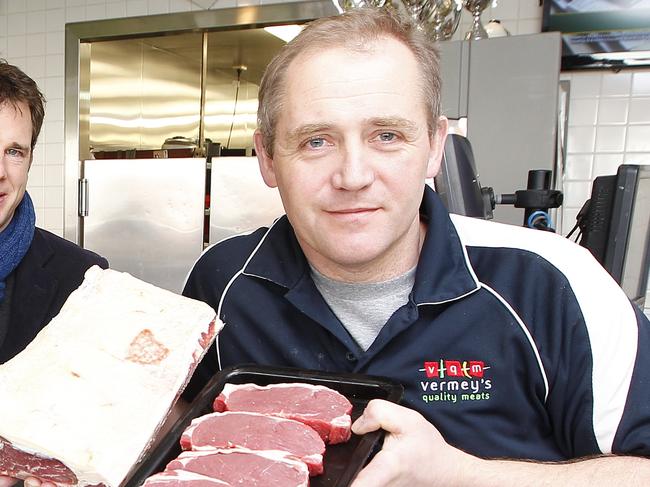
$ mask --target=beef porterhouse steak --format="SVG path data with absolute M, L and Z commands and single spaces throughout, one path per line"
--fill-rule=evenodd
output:
M 351 417 L 352 405 L 346 397 L 330 388 L 318 385 L 294 383 L 288 384 L 273 384 L 266 386 L 259 386 L 255 384 L 235 384 L 227 383 L 213 404 L 213 409 L 218 412 L 229 411 L 246 411 L 282 417 L 302 422 L 315 429 L 326 443 L 333 444 L 348 441 L 351 435 Z
M 316 431 L 303 423 L 293 420 L 256 413 L 242 412 L 217 412 L 196 418 L 184 432 L 180 438 L 181 447 L 185 450 L 203 451 L 218 448 L 227 448 L 238 447 L 254 450 L 278 450 L 287 452 L 295 456 L 307 464 L 311 476 L 323 473 L 323 455 L 325 451 L 324 443 Z
M 167 465 L 166 470 L 184 470 L 197 473 L 235 485 L 250 487 L 309 487 L 309 476 L 307 467 L 303 462 L 292 457 L 285 453 L 277 451 L 255 451 L 233 448 L 229 449 L 197 452 L 187 451 L 182 453 Z

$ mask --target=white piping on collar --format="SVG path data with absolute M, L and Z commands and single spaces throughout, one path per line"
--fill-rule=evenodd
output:
M 535 356 L 539 369 L 543 379 L 545 391 L 544 392 L 544 401 L 546 404 L 549 392 L 549 384 L 546 372 L 537 346 L 530 332 L 521 318 L 503 297 L 493 289 L 485 283 L 482 283 L 482 287 L 494 295 L 510 313 L 514 317 L 527 339 Z
M 221 319 L 221 310 L 226 295 L 230 287 L 239 276 L 243 274 L 243 271 L 251 260 L 255 255 L 270 233 L 271 230 L 280 219 L 276 219 L 270 226 L 239 270 L 232 276 L 223 291 L 216 311 L 219 318 Z M 217 334 L 216 347 L 217 359 L 219 370 L 222 370 L 219 343 L 219 337 Z M 239 235 L 246 235 L 253 232 L 248 232 Z M 223 320 L 225 326 L 228 324 Z M 228 239 L 226 237 L 222 242 Z
M 191 274 L 195 267 L 197 262 L 211 249 L 215 246 L 223 242 L 236 237 L 241 236 L 252 234 L 254 230 L 249 231 L 245 232 L 228 236 L 215 243 L 210 245 L 203 250 L 198 258 L 193 263 L 185 277 L 181 291 L 184 289 Z
M 431 302 L 425 302 L 416 304 L 416 306 L 427 305 L 438 305 L 459 300 L 468 296 L 479 290 L 481 287 L 481 283 L 478 278 L 474 270 L 468 255 L 466 247 L 461 237 L 459 232 L 456 230 L 456 233 L 458 237 L 463 254 L 464 259 L 466 267 L 471 275 L 476 287 L 468 292 L 462 295 L 451 298 L 446 300 Z M 452 219 L 451 222 L 453 226 L 454 224 L 454 229 L 456 229 L 455 225 Z
M 547 375 L 537 346 L 530 332 L 521 318 L 504 298 L 492 288 L 486 284 L 481 282 L 476 275 L 470 262 L 466 247 L 458 230 L 456 230 L 463 250 L 463 254 L 468 268 L 478 288 L 458 298 L 459 299 L 472 293 L 481 288 L 485 289 L 495 296 L 509 312 L 514 318 L 524 333 L 533 351 L 544 383 L 544 403 L 547 400 L 549 392 L 549 385 Z M 452 217 L 452 223 L 456 229 L 456 226 Z

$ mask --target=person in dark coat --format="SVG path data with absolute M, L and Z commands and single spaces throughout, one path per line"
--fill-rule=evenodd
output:
M 0 363 L 4 363 L 23 350 L 45 325 L 57 314 L 71 292 L 81 284 L 86 270 L 93 265 L 108 268 L 108 262 L 103 258 L 47 231 L 36 227 L 34 206 L 26 188 L 33 152 L 44 117 L 44 99 L 35 82 L 18 68 L 0 59 L 0 306 Z
M 35 82 L 18 68 L 0 59 L 0 364 L 9 360 L 23 350 L 60 310 L 69 295 L 81 284 L 86 270 L 94 265 L 108 268 L 107 260 L 45 230 L 36 227 L 34 206 L 26 188 L 29 170 L 33 157 L 33 151 L 44 119 L 44 99 Z M 0 487 L 8 487 L 15 483 L 16 479 L 0 475 Z M 25 481 L 26 485 L 41 483 L 36 479 L 30 478 Z

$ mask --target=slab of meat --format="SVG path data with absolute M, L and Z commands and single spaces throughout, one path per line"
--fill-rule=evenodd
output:
M 254 451 L 234 448 L 230 449 L 197 452 L 185 451 L 167 465 L 166 470 L 184 470 L 197 473 L 227 482 L 234 485 L 250 487 L 309 487 L 309 476 L 307 467 L 304 463 L 285 453 L 277 451 Z
M 67 467 L 59 461 L 51 458 L 32 454 L 13 447 L 11 443 L 0 437 L 0 473 L 16 478 L 23 478 L 30 472 L 47 471 L 49 480 L 58 484 L 65 485 L 76 484 L 77 480 L 76 475 Z
M 323 473 L 323 455 L 325 451 L 325 446 L 323 441 L 315 430 L 303 423 L 297 421 L 255 413 L 239 412 L 218 412 L 196 418 L 181 436 L 180 442 L 183 449 L 197 451 L 238 447 L 254 450 L 277 450 L 287 452 L 299 458 L 307 464 L 311 476 Z
M 209 477 L 196 473 L 183 470 L 171 470 L 156 474 L 150 477 L 144 482 L 142 487 L 232 487 L 232 485 L 223 481 Z
M 87 271 L 82 286 L 70 295 L 60 312 L 19 355 L 0 366 L 0 475 L 7 474 L 21 478 L 31 475 L 63 485 L 85 485 L 104 484 L 108 487 L 118 487 L 146 450 L 203 354 L 223 325 L 209 306 L 153 286 L 124 273 L 93 267 Z
M 214 401 L 213 408 L 217 412 L 228 411 L 246 411 L 277 416 L 300 421 L 315 429 L 326 443 L 334 444 L 348 441 L 351 435 L 351 418 L 352 404 L 341 394 L 327 387 L 302 383 L 280 384 L 274 384 L 264 387 L 253 384 L 236 385 L 227 383 L 221 393 Z

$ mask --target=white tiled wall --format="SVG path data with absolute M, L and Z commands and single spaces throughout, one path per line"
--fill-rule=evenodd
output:
M 571 81 L 571 98 L 569 110 L 569 138 L 567 144 L 568 157 L 565 189 L 569 198 L 565 205 L 565 232 L 573 223 L 582 203 L 578 195 L 583 194 L 589 195 L 592 180 L 599 175 L 614 174 L 618 166 L 623 163 L 650 164 L 650 70 L 635 70 L 616 73 L 604 71 L 585 73 L 581 72 L 563 73 L 562 78 Z

